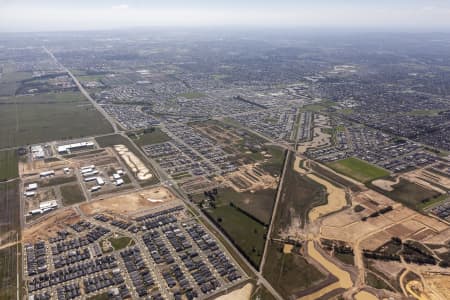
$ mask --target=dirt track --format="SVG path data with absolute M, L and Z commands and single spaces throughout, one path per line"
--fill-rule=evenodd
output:
M 312 180 L 322 185 L 326 188 L 328 195 L 328 200 L 327 204 L 315 207 L 309 212 L 309 219 L 312 223 L 322 216 L 339 210 L 346 206 L 346 196 L 344 190 L 333 185 L 329 182 L 311 173 L 309 173 L 304 169 L 299 166 L 302 160 L 301 158 L 297 156 L 294 165 L 294 170 L 299 173 L 305 175 Z
M 346 206 L 346 196 L 344 190 L 333 185 L 327 181 L 313 174 L 308 174 L 307 177 L 313 180 L 326 187 L 328 195 L 328 200 L 327 204 L 315 207 L 309 212 L 309 221 L 313 222 L 322 216 L 339 210 Z
M 355 300 L 377 300 L 378 298 L 372 294 L 368 292 L 364 291 L 361 291 L 355 295 Z
M 331 262 L 324 257 L 315 247 L 313 240 L 309 240 L 307 246 L 307 251 L 309 256 L 320 264 L 329 272 L 338 279 L 338 281 L 321 289 L 318 291 L 300 298 L 300 299 L 305 300 L 309 300 L 318 299 L 324 295 L 336 289 L 342 288 L 347 289 L 352 287 L 353 283 L 349 273 L 341 269 Z

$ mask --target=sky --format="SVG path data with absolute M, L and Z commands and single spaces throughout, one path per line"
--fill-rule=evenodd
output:
M 0 0 L 0 32 L 14 32 L 121 29 L 140 27 L 219 27 L 227 26 L 240 27 L 288 27 L 343 28 L 386 30 L 419 30 L 446 31 L 450 30 L 450 0 L 285 0 L 127 0 Z

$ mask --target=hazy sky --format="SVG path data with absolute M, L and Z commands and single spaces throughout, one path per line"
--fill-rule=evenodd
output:
M 450 30 L 450 0 L 287 0 L 127 0 L 0 0 L 0 31 L 34 31 L 79 30 L 121 28 L 144 26 L 239 26 L 293 27 L 300 26 L 323 28 L 333 27 L 411 30 L 415 29 L 428 30 Z

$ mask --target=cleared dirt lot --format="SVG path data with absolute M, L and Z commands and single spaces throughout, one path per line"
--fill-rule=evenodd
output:
M 23 240 L 26 242 L 35 242 L 39 239 L 48 239 L 48 238 L 56 235 L 58 231 L 65 229 L 67 225 L 65 224 L 71 224 L 75 223 L 79 221 L 79 217 L 74 209 L 66 209 L 46 217 L 41 221 L 34 224 L 30 227 L 25 228 L 23 234 Z
M 106 211 L 118 214 L 131 214 L 136 213 L 143 209 L 148 209 L 168 203 L 177 199 L 168 189 L 162 187 L 155 188 L 144 190 L 127 194 L 87 203 L 80 205 L 80 208 L 85 214 L 90 215 L 99 213 Z
M 358 204 L 366 208 L 363 211 L 358 213 L 348 209 L 326 217 L 322 220 L 321 235 L 324 237 L 346 241 L 353 244 L 357 239 L 361 239 L 361 248 L 374 250 L 389 240 L 391 237 L 396 236 L 402 239 L 416 237 L 421 237 L 420 241 L 436 242 L 436 236 L 440 237 L 439 243 L 443 243 L 450 239 L 450 235 L 447 232 L 448 225 L 436 219 L 420 214 L 413 210 L 391 200 L 385 196 L 369 190 L 358 194 L 353 199 L 354 204 Z M 371 213 L 387 206 L 392 206 L 393 210 L 374 218 L 369 218 L 365 221 L 360 220 L 365 216 L 369 216 Z
M 253 287 L 253 285 L 249 283 L 243 287 L 228 294 L 216 298 L 216 300 L 250 300 Z
M 255 164 L 253 164 L 240 166 L 238 170 L 227 174 L 224 176 L 217 177 L 214 179 L 232 188 L 237 192 L 242 192 L 259 190 L 264 189 L 275 189 L 278 183 L 277 179 L 264 171 Z

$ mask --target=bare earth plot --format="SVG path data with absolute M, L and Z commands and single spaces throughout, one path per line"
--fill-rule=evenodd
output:
M 80 209 L 87 215 L 91 215 L 105 211 L 111 212 L 117 214 L 130 214 L 139 213 L 140 210 L 151 209 L 151 208 L 167 204 L 176 200 L 175 196 L 168 190 L 162 187 L 158 187 L 118 196 L 99 201 L 94 201 L 80 205 Z

